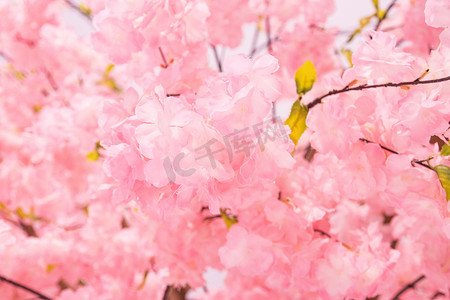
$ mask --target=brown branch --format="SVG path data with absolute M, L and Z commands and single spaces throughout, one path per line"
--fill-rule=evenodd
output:
M 381 24 L 386 18 L 388 14 L 392 9 L 395 5 L 397 1 L 398 0 L 393 0 L 391 4 L 389 5 L 384 14 L 378 21 L 374 29 L 376 31 L 378 30 Z
M 347 92 L 354 91 L 358 91 L 375 88 L 388 87 L 397 87 L 410 85 L 414 85 L 429 84 L 442 82 L 450 80 L 450 76 L 441 78 L 428 80 L 418 80 L 402 82 L 395 83 L 389 82 L 389 83 L 369 85 L 365 84 L 354 87 L 347 86 L 340 90 L 333 90 L 324 95 L 317 98 L 306 106 L 310 109 L 317 105 L 321 103 L 324 98 L 334 95 Z
M 366 143 L 374 143 L 378 145 L 383 149 L 394 154 L 399 155 L 399 153 L 398 152 L 386 147 L 382 145 L 368 140 L 364 138 L 360 138 L 360 140 Z M 428 160 L 420 160 L 414 159 L 411 161 L 411 165 L 414 167 L 416 166 L 413 164 L 418 164 L 424 167 L 434 171 L 434 169 L 430 166 L 423 162 Z
M 425 275 L 422 275 L 415 280 L 407 285 L 398 292 L 392 299 L 393 300 L 397 300 L 401 299 L 399 297 L 408 290 L 410 289 L 414 289 L 416 284 L 417 284 L 424 279 L 425 279 Z
M 48 300 L 52 300 L 52 299 L 30 288 L 26 286 L 9 279 L 6 278 L 2 276 L 0 276 L 0 281 L 2 281 L 10 284 L 18 288 L 22 289 L 31 293 L 35 295 L 40 299 Z
M 190 288 L 189 286 L 181 287 L 176 287 L 169 285 L 166 288 L 163 298 L 163 300 L 184 300 L 186 299 L 186 295 Z
M 390 149 L 386 147 L 379 144 L 378 144 L 381 148 L 385 150 L 394 154 L 398 154 L 396 155 L 400 154 L 396 151 Z M 363 138 L 360 138 L 360 140 L 366 143 L 375 143 L 373 142 Z

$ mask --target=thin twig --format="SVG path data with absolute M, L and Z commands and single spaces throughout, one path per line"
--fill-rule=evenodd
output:
M 272 44 L 271 33 L 270 20 L 268 16 L 266 16 L 265 21 L 266 25 L 267 41 L 267 47 L 269 54 L 272 50 Z
M 416 283 L 417 284 L 424 279 L 425 279 L 425 275 L 422 275 L 415 280 L 407 285 L 398 292 L 392 299 L 393 300 L 399 300 L 399 297 L 408 290 L 411 289 L 415 288 Z
M 398 156 L 399 153 L 386 147 L 379 144 L 378 144 L 381 148 L 385 150 L 394 154 L 397 154 Z M 373 142 L 363 138 L 360 138 L 360 140 L 366 143 L 375 143 Z
M 393 0 L 391 4 L 389 5 L 384 14 L 378 21 L 374 29 L 376 31 L 378 30 L 381 24 L 386 18 L 391 9 L 394 7 L 397 1 L 398 0 Z
M 3 281 L 12 285 L 18 288 L 20 288 L 29 292 L 35 295 L 41 299 L 48 300 L 52 300 L 52 299 L 32 289 L 28 287 L 18 283 L 12 280 L 6 278 L 2 276 L 0 276 L 0 281 Z
M 435 293 L 431 298 L 431 300 L 437 299 L 438 298 L 442 296 L 445 297 L 445 294 L 441 292 L 439 292 L 439 291 Z
M 413 159 L 411 162 L 411 163 L 414 168 L 415 165 L 413 164 L 418 164 L 424 167 L 434 171 L 434 169 L 430 166 L 422 162 L 426 161 L 428 160 L 420 161 L 422 160 Z M 399 155 L 399 153 L 398 152 L 384 146 L 380 144 L 378 144 L 381 148 L 385 150 L 394 154 Z M 376 143 L 371 141 L 370 141 L 364 138 L 360 138 L 360 140 L 366 143 Z
M 321 103 L 324 98 L 334 95 L 351 91 L 359 91 L 367 89 L 377 88 L 384 87 L 397 87 L 401 86 L 414 85 L 429 84 L 442 82 L 450 80 L 450 76 L 441 78 L 428 80 L 417 80 L 404 82 L 392 83 L 392 82 L 381 84 L 369 85 L 365 84 L 354 87 L 347 86 L 340 90 L 333 90 L 324 95 L 317 98 L 306 106 L 310 109 L 317 105 Z
M 206 217 L 202 220 L 205 221 L 211 220 L 223 217 L 220 215 L 214 215 L 212 216 Z
M 255 53 L 257 49 L 257 43 L 259 35 L 259 31 L 260 31 L 258 26 L 257 25 L 253 36 L 253 37 L 251 50 L 249 55 L 250 59 Z
M 413 159 L 411 162 L 412 166 L 414 166 L 414 164 L 418 164 L 422 166 L 431 170 L 435 171 L 432 167 L 428 165 L 423 163 L 424 162 L 416 159 Z
M 74 9 L 79 13 L 85 17 L 90 21 L 92 21 L 92 15 L 89 13 L 85 11 L 78 6 L 76 4 L 69 0 L 64 0 L 70 7 Z
M 218 54 L 216 47 L 213 45 L 211 45 L 211 47 L 213 51 L 216 61 L 218 68 L 218 69 L 220 72 L 224 71 L 222 69 L 222 65 L 219 57 Z
M 268 44 L 266 43 L 263 44 L 258 46 L 257 45 L 255 52 L 254 50 L 254 54 L 258 53 L 258 52 L 263 50 L 267 48 Z M 278 36 L 277 36 L 271 39 L 271 41 L 272 43 L 276 41 L 279 41 L 281 38 Z
M 329 238 L 332 238 L 331 235 L 326 232 L 319 229 L 314 229 L 314 233 L 315 232 L 321 233 L 320 234 L 325 236 Z
M 165 68 L 169 67 L 168 66 L 168 64 L 164 54 L 161 48 L 162 47 L 158 47 L 158 49 L 160 53 L 161 57 L 163 61 L 163 65 L 161 65 Z

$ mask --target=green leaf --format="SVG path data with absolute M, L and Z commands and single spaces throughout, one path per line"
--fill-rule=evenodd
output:
M 297 89 L 297 94 L 300 95 L 304 94 L 312 89 L 313 86 L 317 78 L 316 70 L 313 64 L 310 60 L 308 60 L 296 71 L 295 76 L 295 81 Z
M 446 144 L 444 144 L 441 149 L 440 155 L 443 156 L 449 156 L 450 154 L 450 145 Z
M 306 129 L 307 128 L 306 123 L 306 119 L 308 112 L 308 107 L 300 103 L 300 100 L 296 100 L 292 106 L 290 115 L 286 121 L 285 124 L 291 128 L 291 132 L 290 137 L 296 146 L 299 139 Z
M 446 200 L 449 201 L 450 199 L 450 167 L 449 167 L 445 165 L 438 165 L 434 167 L 434 169 L 438 175 L 440 182 L 446 193 Z
M 238 221 L 237 217 L 232 215 L 228 214 L 227 209 L 220 209 L 220 214 L 224 221 L 226 225 L 227 229 L 228 229 L 233 225 L 236 223 L 238 223 Z

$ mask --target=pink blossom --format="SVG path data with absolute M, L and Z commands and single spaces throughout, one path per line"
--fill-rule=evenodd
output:
M 271 250 L 271 242 L 268 240 L 254 233 L 249 232 L 244 228 L 234 224 L 227 235 L 227 242 L 223 247 L 219 249 L 219 255 L 222 263 L 228 268 L 236 267 L 243 274 L 249 276 L 259 275 L 267 271 L 271 266 L 274 260 Z

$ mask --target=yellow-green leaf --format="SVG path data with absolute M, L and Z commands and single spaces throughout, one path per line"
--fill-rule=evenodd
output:
M 361 30 L 362 29 L 367 25 L 368 25 L 372 17 L 373 16 L 367 16 L 369 17 L 364 17 L 359 20 L 360 26 Z
M 79 286 L 86 286 L 86 281 L 83 279 L 79 279 L 77 283 L 78 283 Z
M 379 5 L 378 0 L 372 0 L 373 3 L 376 10 L 378 11 L 379 7 Z
M 306 119 L 308 112 L 308 107 L 300 103 L 300 100 L 296 100 L 292 106 L 290 115 L 286 121 L 285 124 L 291 128 L 291 132 L 290 137 L 296 146 L 299 139 L 306 129 L 307 128 L 306 123 Z
M 384 18 L 386 14 L 386 10 L 382 10 L 378 9 L 376 13 L 377 18 L 380 19 L 380 20 Z
M 98 160 L 100 156 L 97 150 L 96 150 L 89 152 L 86 156 L 87 160 L 90 162 L 96 161 Z
M 91 16 L 92 14 L 92 10 L 84 5 L 85 4 L 81 4 L 78 6 L 81 12 L 87 16 Z
M 115 92 L 120 93 L 122 91 L 116 83 L 114 79 L 112 78 L 110 74 L 113 69 L 114 69 L 115 65 L 113 64 L 109 64 L 105 70 L 102 80 L 98 81 L 97 84 L 100 85 L 104 85 L 108 87 Z
M 138 287 L 139 290 L 143 288 L 144 288 L 146 281 L 146 280 L 148 276 L 149 272 L 150 271 L 146 270 L 143 276 L 143 279 L 141 283 Z
M 434 169 L 438 175 L 440 182 L 446 193 L 446 198 L 448 202 L 450 199 L 450 167 L 449 167 L 445 165 L 438 165 L 434 167 Z
M 46 273 L 50 273 L 55 269 L 56 265 L 52 264 L 48 264 L 46 268 Z
M 9 69 L 14 76 L 18 79 L 20 80 L 24 80 L 25 78 L 25 74 L 15 69 L 13 65 L 9 65 Z
M 114 64 L 109 64 L 106 69 L 104 73 L 104 76 L 109 76 L 110 73 L 115 66 Z
M 97 142 L 95 147 L 93 151 L 89 152 L 86 156 L 87 160 L 90 162 L 97 161 L 100 157 L 99 149 L 103 148 L 100 143 L 101 142 Z
M 235 216 L 228 214 L 226 209 L 221 209 L 220 212 L 220 214 L 224 221 L 226 225 L 227 229 L 228 229 L 233 225 L 236 223 L 238 223 L 238 218 L 237 220 L 236 216 Z
M 351 68 L 352 66 L 353 68 L 352 57 L 353 53 L 352 52 L 350 49 L 341 49 L 340 51 L 345 57 L 349 63 Z
M 449 156 L 450 154 L 450 145 L 446 144 L 444 144 L 441 149 L 440 155 L 443 156 Z
M 374 13 L 376 14 L 370 16 L 364 17 L 359 20 L 360 27 L 358 28 L 352 33 L 347 41 L 348 42 L 352 41 L 355 36 L 360 33 L 361 33 L 365 26 L 369 24 L 373 16 L 377 15 L 377 13 Z
M 313 64 L 310 60 L 308 60 L 296 71 L 295 76 L 295 81 L 298 95 L 302 95 L 311 90 L 317 78 L 316 70 Z
M 23 220 L 24 219 L 28 219 L 33 221 L 37 221 L 42 220 L 42 218 L 35 215 L 34 212 L 34 206 L 30 207 L 30 212 L 28 213 L 25 212 L 22 207 L 18 207 L 16 210 L 16 213 L 19 218 Z
M 33 106 L 33 110 L 35 113 L 39 113 L 43 107 L 43 105 L 35 105 Z

